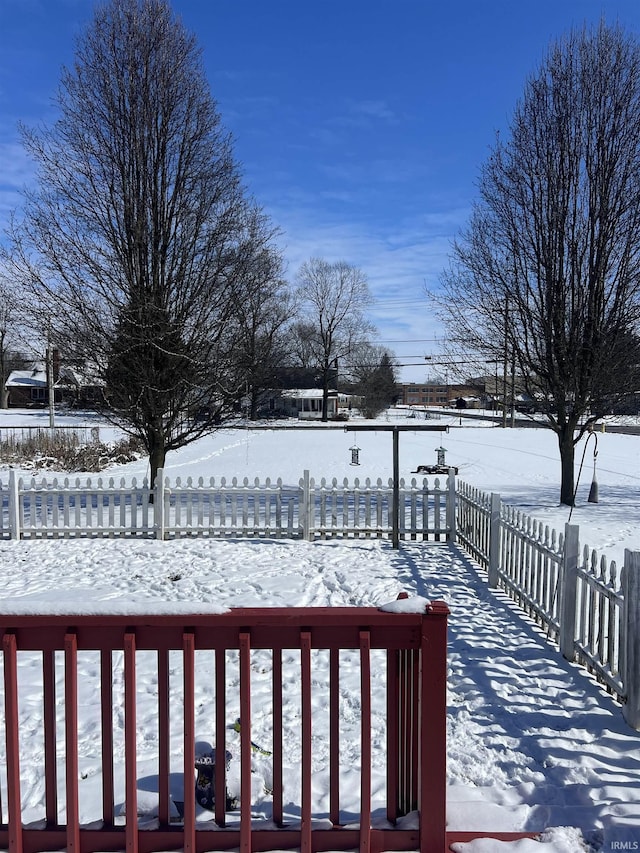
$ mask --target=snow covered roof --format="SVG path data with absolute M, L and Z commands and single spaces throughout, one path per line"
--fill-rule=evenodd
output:
M 282 396 L 285 397 L 295 399 L 322 399 L 323 395 L 322 389 L 288 389 L 281 392 Z M 329 390 L 329 395 L 336 395 L 337 391 L 333 390 Z
M 46 370 L 41 369 L 37 368 L 26 370 L 15 370 L 11 372 L 6 382 L 6 387 L 46 387 L 47 383 L 47 377 Z
M 19 387 L 26 388 L 47 386 L 47 374 L 46 367 L 40 363 L 35 363 L 32 368 L 24 370 L 15 370 L 10 373 L 6 383 L 6 387 Z M 61 367 L 58 379 L 55 383 L 56 387 L 67 387 L 72 386 L 79 387 L 100 386 L 105 385 L 103 381 L 75 368 Z
M 105 385 L 104 381 L 92 375 L 77 368 L 67 367 L 61 367 L 59 377 L 56 383 L 57 387 L 65 386 L 66 387 L 73 386 L 78 388 L 87 387 L 101 387 Z

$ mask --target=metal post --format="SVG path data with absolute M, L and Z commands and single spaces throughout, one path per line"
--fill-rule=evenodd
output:
M 394 426 L 393 433 L 393 494 L 392 547 L 398 550 L 399 546 L 399 430 Z
M 504 341 L 503 364 L 503 400 L 502 423 L 503 428 L 507 428 L 507 400 L 508 378 L 508 332 L 509 310 L 508 296 L 505 303 L 505 320 Z
M 512 347 L 511 370 L 511 395 L 510 418 L 510 426 L 515 429 L 516 401 L 515 365 L 515 346 Z
M 47 382 L 48 396 L 49 418 L 49 425 L 53 436 L 55 429 L 55 385 L 53 359 L 53 350 L 49 339 L 46 352 L 46 366 Z

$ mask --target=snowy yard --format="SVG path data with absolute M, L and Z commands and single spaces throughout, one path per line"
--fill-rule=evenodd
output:
M 3 612 L 154 612 L 165 609 L 338 605 L 377 606 L 394 599 L 400 591 L 446 601 L 450 608 L 448 751 L 448 825 L 451 830 L 551 830 L 546 844 L 534 846 L 539 853 L 578 853 L 579 849 L 610 850 L 613 840 L 640 842 L 640 735 L 625 725 L 618 705 L 577 667 L 565 661 L 538 630 L 501 593 L 488 590 L 484 578 L 467 558 L 445 545 L 402 544 L 397 552 L 386 542 L 315 543 L 199 540 L 158 542 L 154 541 L 0 541 L 0 587 Z M 295 483 L 306 468 L 315 477 L 388 477 L 391 473 L 391 437 L 383 432 L 266 431 L 224 430 L 168 458 L 167 477 L 269 477 Z M 435 462 L 435 447 L 445 446 L 448 461 L 460 468 L 459 478 L 520 507 L 561 531 L 569 511 L 557 505 L 559 465 L 554 437 L 545 430 L 506 430 L 461 425 L 454 418 L 449 433 L 402 433 L 400 440 L 400 476 L 410 477 L 417 464 Z M 593 463 L 587 456 L 572 521 L 580 525 L 582 541 L 620 561 L 624 547 L 640 550 L 640 438 L 605 433 L 599 436 L 599 504 L 586 503 Z M 90 819 L 94 797 L 99 797 L 99 779 L 91 774 L 90 730 L 86 732 L 83 799 Z M 42 816 L 42 788 L 37 778 L 25 782 L 25 817 L 32 821 Z M 319 809 L 326 794 L 321 785 L 326 759 L 321 731 L 314 754 Z M 459 848 L 466 851 L 530 850 L 529 841 L 503 846 L 475 842 Z M 256 804 L 267 799 L 269 765 L 265 760 L 256 775 Z M 143 477 L 145 461 L 106 471 L 106 476 Z M 266 720 L 258 711 L 251 730 L 258 743 L 270 736 Z M 37 728 L 36 710 L 24 703 L 24 732 Z M 361 466 L 350 466 L 350 446 L 359 445 Z M 582 845 L 580 832 L 591 846 Z

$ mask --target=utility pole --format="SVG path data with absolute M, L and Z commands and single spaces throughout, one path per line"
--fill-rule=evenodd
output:
M 503 400 L 502 423 L 503 428 L 507 428 L 507 401 L 508 379 L 508 312 L 509 314 L 508 297 L 505 302 L 505 317 L 504 340 L 503 367 Z
M 512 346 L 511 363 L 511 427 L 515 429 L 516 396 L 515 377 L 515 345 Z
M 47 386 L 48 390 L 49 416 L 49 425 L 53 436 L 55 429 L 55 399 L 53 363 L 53 352 L 49 335 L 47 339 L 46 360 Z

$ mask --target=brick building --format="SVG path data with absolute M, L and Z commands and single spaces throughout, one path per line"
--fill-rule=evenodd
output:
M 413 383 L 403 383 L 398 386 L 402 394 L 400 402 L 404 405 L 426 407 L 455 407 L 457 399 L 461 398 L 465 399 L 469 408 L 473 407 L 473 401 L 477 400 L 476 405 L 480 406 L 480 400 L 485 390 L 477 385 L 455 384 L 443 384 L 428 382 L 423 384 Z

